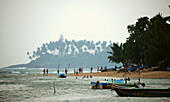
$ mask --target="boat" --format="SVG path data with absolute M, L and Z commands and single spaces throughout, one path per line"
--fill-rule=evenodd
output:
M 170 67 L 165 68 L 168 70 L 166 71 L 170 71 Z
M 93 82 L 89 83 L 91 84 L 91 89 L 111 89 L 110 85 L 109 85 L 108 81 L 96 81 L 98 82 Z
M 60 78 L 66 78 L 68 76 L 66 74 L 62 73 L 57 73 L 57 76 Z
M 112 89 L 113 87 L 114 89 L 119 96 L 126 97 L 170 97 L 170 88 L 166 89 L 154 88 L 143 88 L 129 87 L 122 86 L 116 85 L 112 85 Z
M 102 72 L 115 71 L 117 70 L 114 68 L 107 68 L 109 69 L 105 69 L 99 70 Z
M 118 80 L 114 80 L 102 81 L 93 82 L 89 83 L 91 84 L 91 89 L 112 89 L 112 85 L 117 85 L 130 87 L 134 87 L 134 84 L 132 83 L 124 83 L 124 80 L 122 79 Z

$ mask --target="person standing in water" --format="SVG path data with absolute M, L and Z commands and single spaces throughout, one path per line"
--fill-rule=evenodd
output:
M 93 69 L 91 66 L 91 74 Z
M 67 69 L 65 69 L 65 74 L 67 74 Z
M 48 76 L 48 69 L 46 71 Z
M 57 71 L 57 74 L 59 74 L 59 68 Z
M 76 73 L 76 69 L 74 67 L 74 76 Z
M 43 70 L 43 75 L 45 75 L 45 67 Z

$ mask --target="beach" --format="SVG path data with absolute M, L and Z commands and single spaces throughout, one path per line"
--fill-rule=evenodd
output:
M 110 102 L 125 102 L 123 101 L 130 102 L 137 102 L 135 101 L 142 102 L 153 102 L 151 101 L 158 102 L 162 101 L 166 102 L 170 102 L 170 98 L 164 97 L 154 98 L 156 97 L 147 97 L 143 98 L 139 97 L 118 97 L 118 96 L 115 91 L 107 90 L 95 90 L 91 89 L 91 87 L 90 83 L 93 82 L 99 81 L 103 81 L 106 79 L 113 79 L 111 78 L 118 79 L 123 78 L 123 74 L 122 72 L 118 73 L 116 71 L 106 72 L 101 72 L 97 73 L 97 72 L 92 73 L 91 74 L 89 69 L 84 69 L 84 73 L 78 74 L 78 78 L 73 72 L 73 69 L 70 69 L 68 73 L 69 73 L 67 78 L 58 78 L 56 75 L 56 69 L 49 69 L 49 75 L 43 75 L 42 68 L 34 68 L 30 69 L 26 68 L 7 68 L 3 69 L 0 69 L 0 100 L 3 102 L 15 101 L 20 102 L 18 101 L 27 102 L 61 102 L 95 102 L 101 102 L 105 101 Z M 166 71 L 153 71 L 149 72 L 141 72 L 141 82 L 143 82 L 146 84 L 146 88 L 169 88 L 170 82 L 170 72 Z M 130 77 L 130 82 L 136 82 L 138 79 L 138 73 L 136 72 L 131 72 L 126 74 L 127 77 Z M 94 76 L 91 78 L 81 78 L 84 76 Z M 56 92 L 54 92 L 54 91 L 54 86 L 56 90 Z M 65 72 L 61 70 L 60 72 L 62 73 Z
M 107 72 L 100 72 L 96 73 L 98 72 L 90 73 L 86 73 L 72 74 L 67 74 L 67 76 L 86 76 L 101 77 L 123 77 L 124 73 L 122 72 L 118 73 L 117 71 L 111 71 Z M 149 72 L 141 72 L 140 74 L 140 78 L 155 78 L 166 79 L 170 79 L 170 72 L 168 71 L 151 71 Z M 139 73 L 137 72 L 127 72 L 126 75 L 126 77 L 134 78 L 138 78 L 139 77 Z M 49 74 L 48 76 L 56 76 L 56 74 Z M 35 76 L 44 76 L 42 75 L 32 75 Z M 44 75 L 46 76 L 48 75 Z
M 166 71 L 152 71 L 150 72 L 141 72 L 140 75 L 141 78 L 154 78 L 169 79 L 170 77 L 170 72 Z M 124 73 L 123 72 L 117 73 L 117 71 L 109 71 L 111 72 L 106 72 L 92 73 L 81 73 L 77 75 L 80 76 L 89 76 L 92 75 L 90 76 L 101 77 L 123 77 Z M 137 72 L 128 72 L 127 74 L 126 72 L 126 77 L 137 78 L 139 77 L 139 73 Z M 68 74 L 68 76 L 77 76 L 73 74 L 72 74 Z

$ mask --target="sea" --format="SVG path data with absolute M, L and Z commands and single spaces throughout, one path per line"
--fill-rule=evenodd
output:
M 78 76 L 77 78 L 74 76 L 69 76 L 66 78 L 59 78 L 56 76 L 33 76 L 31 75 L 36 75 L 43 74 L 43 68 L 1 68 L 0 71 L 0 102 L 170 102 L 170 98 L 168 97 L 119 97 L 115 91 L 111 91 L 110 89 L 100 89 L 96 90 L 92 89 L 90 85 L 91 81 L 100 81 L 113 78 L 114 79 L 120 79 L 124 77 L 116 78 L 118 77 L 98 77 L 86 78 L 82 79 L 82 76 Z M 170 79 L 159 79 L 141 78 L 141 82 L 144 82 L 146 85 L 146 87 L 155 88 L 170 88 Z M 49 69 L 49 74 L 56 74 L 56 70 L 58 69 L 52 68 Z M 88 73 L 90 72 L 90 68 L 84 68 L 84 72 Z M 134 82 L 138 80 L 137 78 L 130 78 L 131 80 L 129 81 Z M 73 73 L 73 68 L 68 69 L 68 73 Z M 61 70 L 62 73 L 65 70 Z

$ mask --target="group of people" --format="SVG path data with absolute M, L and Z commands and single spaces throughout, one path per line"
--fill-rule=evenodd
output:
M 75 74 L 78 75 L 79 71 L 79 69 L 74 69 L 74 76 Z
M 48 76 L 48 70 L 49 69 L 45 70 L 45 67 L 43 70 L 43 74 L 44 76 L 46 71 L 47 74 Z
M 107 70 L 107 66 L 106 65 L 103 69 L 102 65 L 100 69 L 98 65 L 97 69 L 97 73 L 100 72 L 98 71 Z M 90 71 L 92 74 L 93 68 L 93 67 L 91 67 Z
M 83 66 L 81 69 L 81 67 L 77 69 L 74 69 L 74 74 L 83 73 Z M 98 65 L 97 69 L 97 73 L 102 70 L 107 69 L 106 65 L 103 69 L 102 65 L 100 69 Z M 46 72 L 48 76 L 48 69 L 45 69 L 44 67 L 43 71 L 43 75 L 45 75 Z M 91 67 L 90 71 L 92 74 L 93 71 L 93 67 Z M 65 70 L 65 74 L 67 74 L 68 70 L 66 68 Z M 59 69 L 58 68 L 57 73 L 59 73 Z
M 74 69 L 74 74 L 83 73 L 83 66 L 81 69 L 81 67 L 77 69 Z
M 67 74 L 68 70 L 66 68 L 65 70 L 65 74 Z M 57 71 L 58 75 L 59 73 L 59 68 Z

